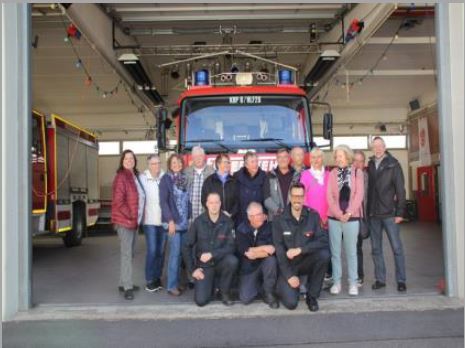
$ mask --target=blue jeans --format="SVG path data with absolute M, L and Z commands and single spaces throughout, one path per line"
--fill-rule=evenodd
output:
M 178 287 L 180 270 L 181 252 L 181 247 L 184 237 L 186 230 L 181 231 L 177 231 L 173 236 L 168 235 L 169 254 L 167 274 L 167 289 L 168 291 L 176 289 Z
M 147 283 L 161 278 L 162 270 L 163 269 L 164 253 L 167 231 L 162 226 L 148 225 L 143 225 L 143 230 L 145 235 L 147 252 L 146 250 L 145 275 Z
M 396 281 L 406 283 L 405 260 L 402 243 L 400 237 L 400 228 L 399 224 L 395 224 L 394 217 L 384 218 L 378 218 L 374 217 L 370 219 L 370 236 L 372 248 L 372 253 L 375 269 L 375 279 L 384 283 L 386 282 L 386 271 L 383 252 L 383 229 L 385 229 L 394 255 L 396 274 Z
M 334 283 L 340 283 L 342 276 L 341 250 L 343 244 L 348 266 L 348 280 L 350 285 L 355 285 L 358 277 L 357 268 L 357 242 L 359 231 L 359 221 L 350 221 L 343 223 L 337 220 L 329 219 L 329 236 L 331 253 L 332 273 Z

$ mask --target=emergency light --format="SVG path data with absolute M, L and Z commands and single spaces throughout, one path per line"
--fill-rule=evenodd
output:
M 195 72 L 194 85 L 199 86 L 204 86 L 209 85 L 209 74 L 207 70 L 205 69 L 200 70 Z
M 278 74 L 278 78 L 279 84 L 284 85 L 289 85 L 293 83 L 292 71 L 284 69 L 283 70 L 279 70 Z

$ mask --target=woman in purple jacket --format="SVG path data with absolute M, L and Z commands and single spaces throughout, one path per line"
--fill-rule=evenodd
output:
M 167 290 L 170 295 L 178 296 L 182 293 L 179 289 L 179 276 L 181 256 L 181 250 L 182 240 L 188 228 L 188 223 L 190 215 L 190 210 L 189 195 L 187 187 L 187 176 L 183 173 L 184 165 L 183 157 L 177 154 L 172 154 L 168 160 L 168 171 L 162 178 L 160 184 L 160 201 L 162 216 L 162 220 L 168 231 L 168 238 L 169 256 L 167 272 Z

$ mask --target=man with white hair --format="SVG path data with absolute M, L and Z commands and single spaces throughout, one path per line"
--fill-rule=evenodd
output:
M 375 282 L 371 288 L 375 290 L 386 287 L 386 269 L 384 261 L 383 248 L 383 230 L 385 230 L 389 240 L 394 257 L 395 265 L 395 272 L 397 283 L 397 290 L 404 293 L 407 289 L 406 284 L 405 257 L 401 240 L 399 224 L 402 222 L 406 203 L 406 193 L 404 183 L 404 178 L 402 168 L 398 160 L 393 157 L 386 149 L 386 145 L 384 140 L 378 136 L 373 139 L 372 144 L 373 155 L 370 159 L 368 165 L 368 212 L 370 224 L 370 233 L 372 248 L 372 254 L 375 267 Z
M 201 203 L 202 201 L 202 187 L 204 182 L 207 177 L 214 173 L 213 168 L 209 165 L 206 164 L 205 153 L 204 149 L 199 146 L 194 146 L 192 149 L 192 163 L 185 171 L 187 179 L 187 186 L 190 198 L 192 209 L 191 222 L 195 220 L 199 215 L 203 213 L 204 209 Z
M 280 306 L 274 294 L 277 278 L 277 261 L 274 255 L 275 251 L 273 243 L 271 224 L 267 221 L 261 204 L 256 202 L 251 202 L 247 208 L 247 214 L 248 220 L 241 223 L 236 230 L 236 243 L 241 262 L 240 269 L 240 277 L 239 296 L 242 303 L 247 304 L 251 303 L 261 291 L 263 294 L 263 301 L 268 304 L 270 308 L 276 309 Z

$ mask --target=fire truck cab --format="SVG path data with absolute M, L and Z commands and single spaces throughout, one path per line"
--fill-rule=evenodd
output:
M 251 150 L 257 153 L 261 168 L 267 171 L 275 167 L 276 151 L 280 148 L 292 148 L 298 146 L 305 150 L 305 164 L 309 165 L 309 150 L 314 146 L 310 104 L 304 90 L 295 84 L 295 71 L 283 69 L 276 70 L 275 74 L 266 74 L 262 72 L 229 72 L 211 76 L 208 70 L 203 69 L 194 73 L 191 84 L 187 83 L 187 89 L 180 96 L 178 100 L 179 111 L 175 118 L 175 130 L 177 142 L 177 152 L 186 154 L 187 163 L 190 162 L 190 150 L 197 145 L 202 146 L 207 154 L 208 163 L 212 163 L 219 152 L 230 153 L 233 173 L 243 165 L 242 158 L 245 152 Z M 160 111 L 158 119 L 158 138 L 159 148 L 166 149 L 166 112 Z M 327 139 L 331 138 L 332 114 L 326 113 L 324 119 L 323 135 Z

